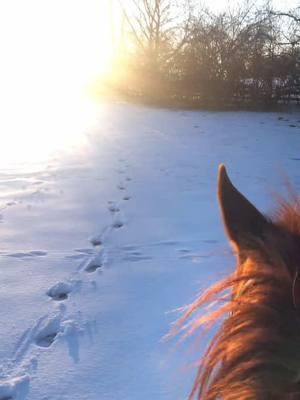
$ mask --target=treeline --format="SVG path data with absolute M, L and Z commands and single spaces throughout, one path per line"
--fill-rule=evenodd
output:
M 126 2 L 126 7 L 119 1 L 122 11 L 121 27 L 118 42 L 118 56 L 117 61 L 119 73 L 115 75 L 113 84 L 124 94 L 155 103 L 193 107 L 222 108 L 252 108 L 273 107 L 279 104 L 288 103 L 300 104 L 300 6 L 288 11 L 276 10 L 268 3 L 258 8 L 255 4 L 247 2 L 217 14 L 196 5 L 189 1 L 176 2 L 168 0 L 131 0 Z

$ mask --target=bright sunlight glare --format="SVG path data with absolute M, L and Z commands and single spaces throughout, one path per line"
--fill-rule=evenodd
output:
M 109 0 L 10 0 L 0 2 L 0 48 L 1 54 L 0 77 L 0 105 L 1 109 L 0 124 L 0 166 L 11 162 L 16 163 L 41 161 L 57 150 L 82 140 L 82 133 L 91 113 L 86 102 L 81 102 L 82 90 L 89 81 L 108 71 L 112 54 Z

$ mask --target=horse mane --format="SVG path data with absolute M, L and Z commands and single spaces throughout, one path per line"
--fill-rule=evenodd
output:
M 200 328 L 208 329 L 217 324 L 217 329 L 204 355 L 199 361 L 196 376 L 188 399 L 209 400 L 291 400 L 300 399 L 300 279 L 298 279 L 298 268 L 300 268 L 300 201 L 294 198 L 292 202 L 282 202 L 271 218 L 266 219 L 268 227 L 263 236 L 246 234 L 239 241 L 237 255 L 237 265 L 235 271 L 209 288 L 191 304 L 185 308 L 182 316 L 173 327 L 171 333 L 179 332 L 186 337 L 198 332 Z

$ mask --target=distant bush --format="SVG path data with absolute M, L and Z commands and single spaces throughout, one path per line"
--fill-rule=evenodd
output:
M 290 103 L 300 104 L 300 7 L 287 13 L 276 11 L 269 7 L 258 9 L 248 2 L 235 8 L 216 15 L 207 10 L 192 6 L 190 1 L 183 1 L 175 6 L 170 0 L 142 0 L 138 2 L 132 0 L 131 7 L 123 7 L 123 24 L 119 50 L 121 55 L 118 61 L 119 69 L 123 71 L 110 84 L 124 95 L 151 103 L 198 108 L 272 108 L 278 105 Z

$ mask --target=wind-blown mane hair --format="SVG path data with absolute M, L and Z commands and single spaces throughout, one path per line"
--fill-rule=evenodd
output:
M 218 177 L 218 198 L 226 233 L 237 258 L 237 266 L 235 272 L 211 287 L 190 305 L 175 326 L 175 330 L 184 331 L 184 336 L 192 334 L 202 326 L 206 327 L 218 321 L 220 325 L 200 362 L 189 399 L 214 400 L 300 400 L 300 210 L 300 203 L 296 199 L 290 204 L 283 202 L 273 217 L 268 218 L 261 214 L 232 184 L 223 165 L 220 165 Z M 215 304 L 212 311 L 199 315 L 202 306 Z

